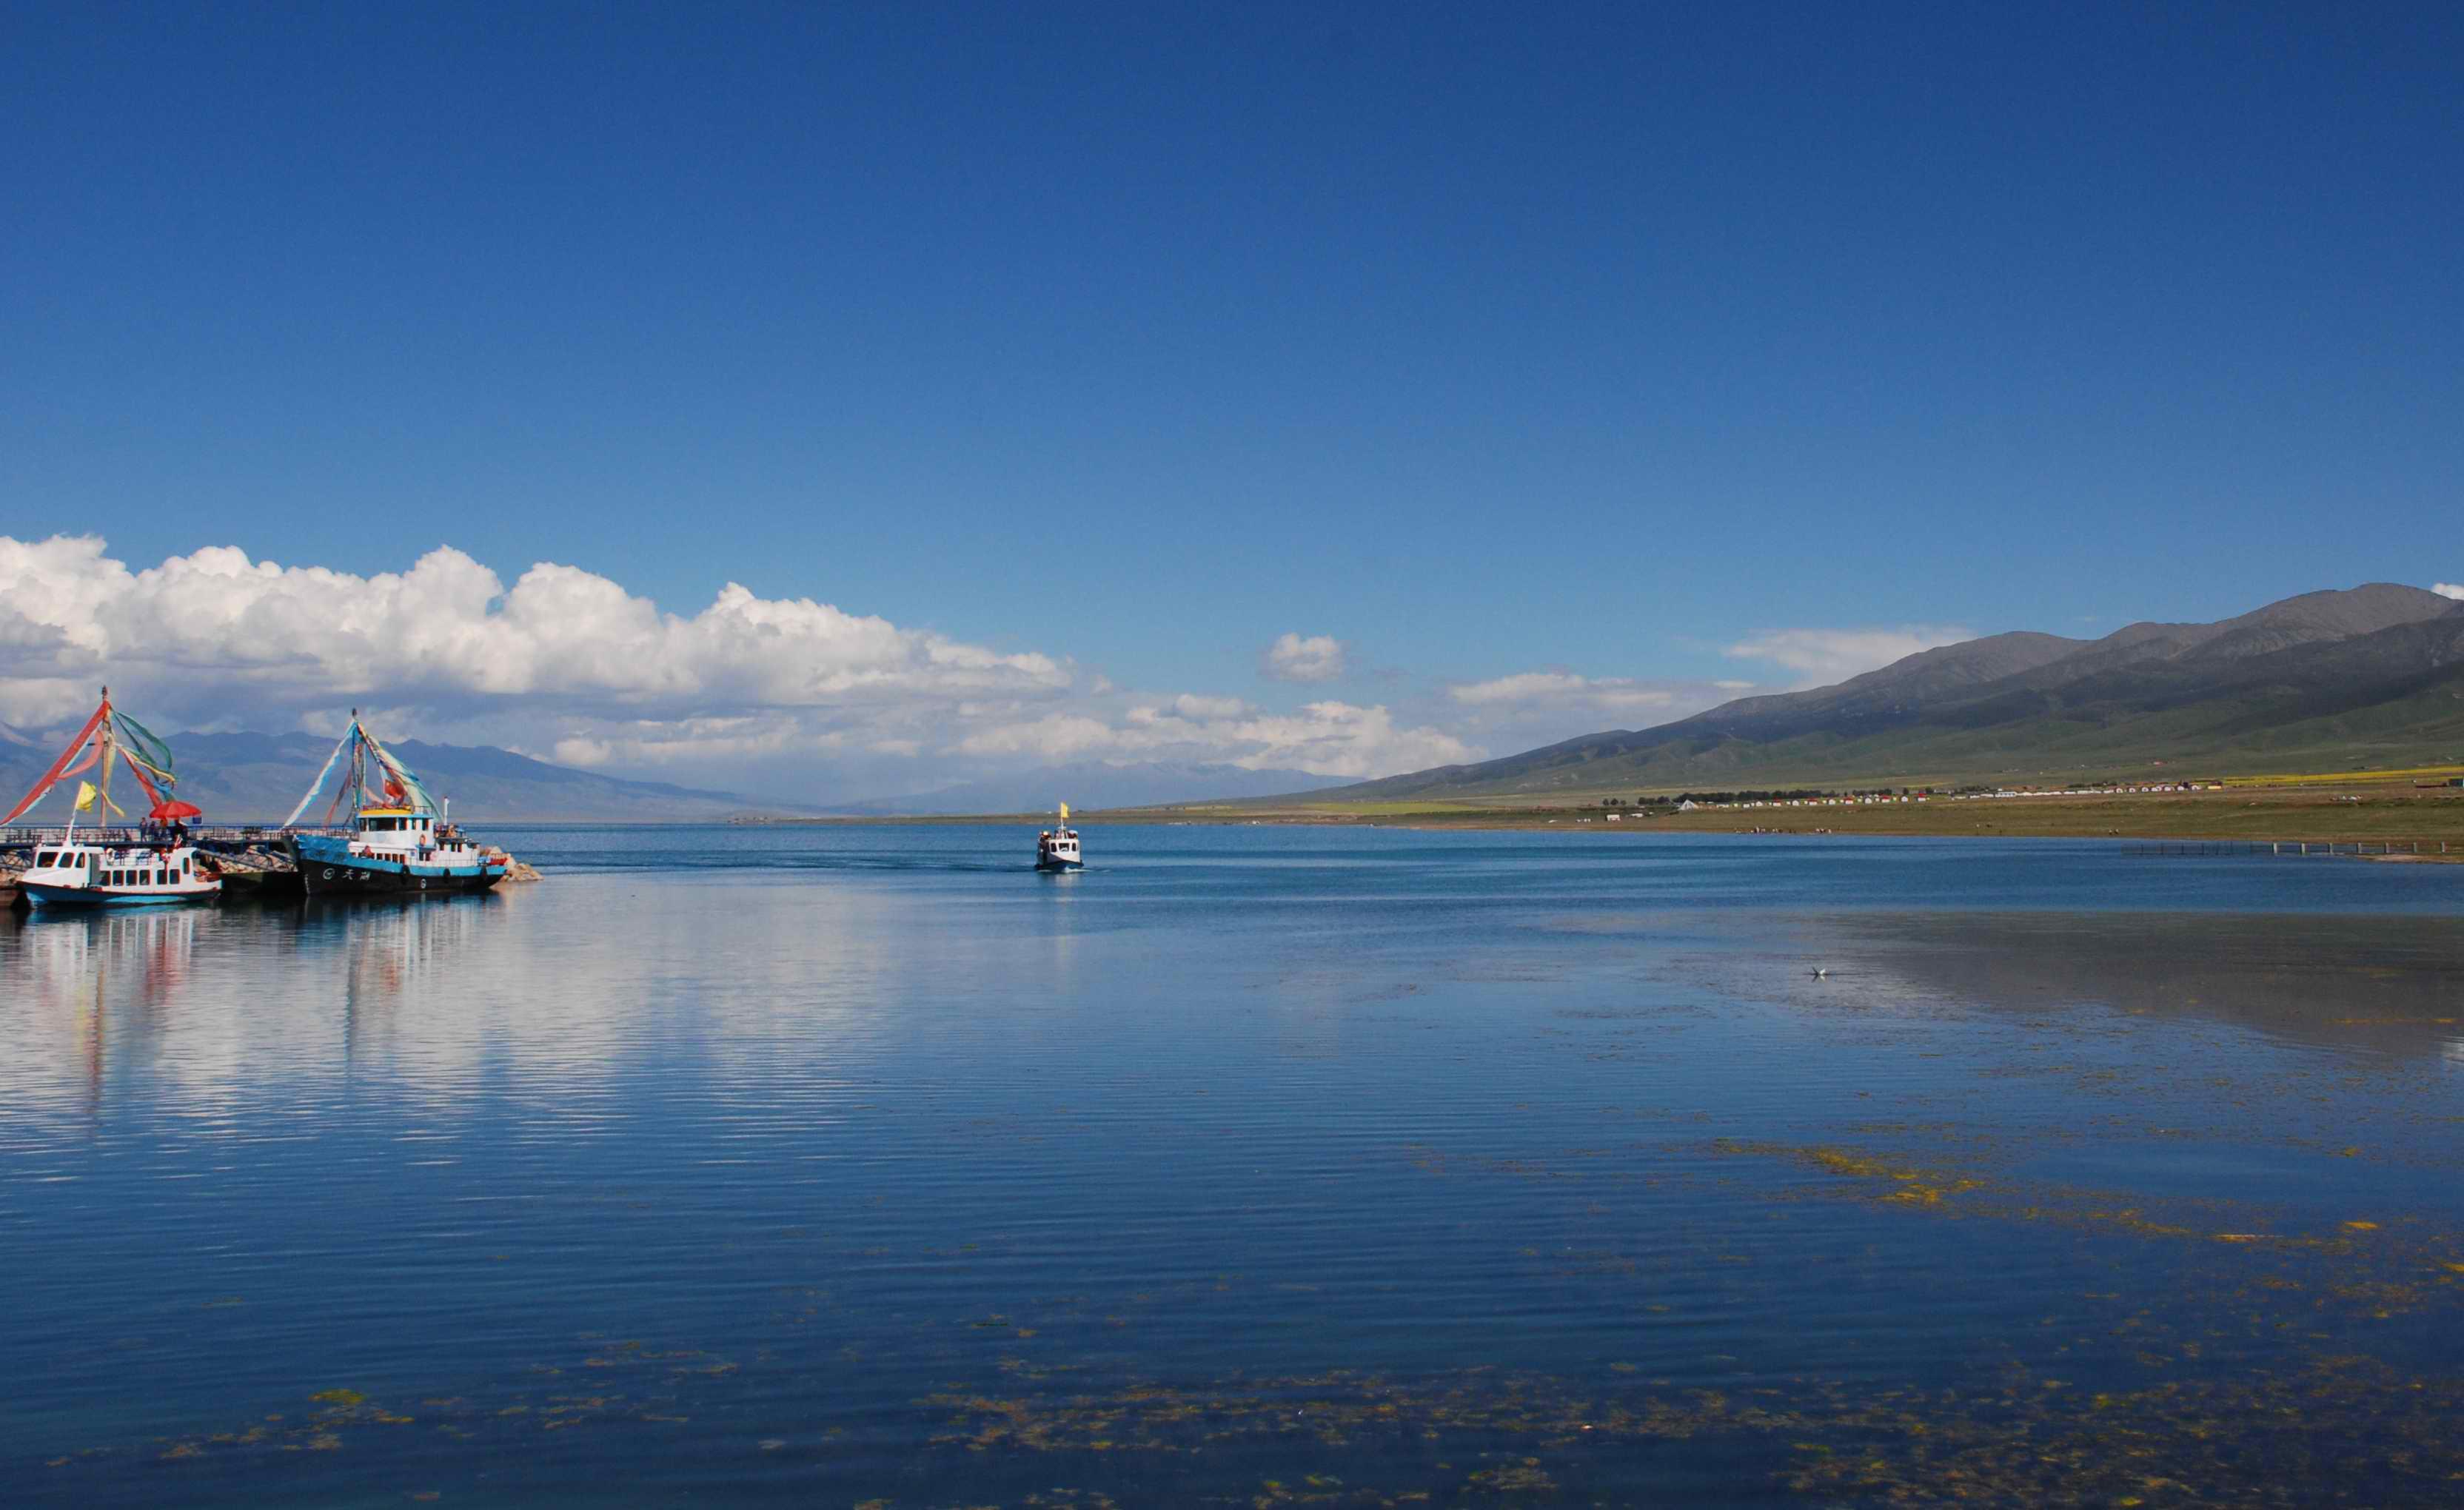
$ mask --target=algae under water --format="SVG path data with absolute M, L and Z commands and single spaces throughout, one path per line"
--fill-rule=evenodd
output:
M 931 827 L 554 829 L 517 836 L 551 880 L 501 895 L 422 905 L 0 919 L 0 1255 L 9 1264 L 0 1499 L 76 1505 L 805 1502 L 896 1505 L 2412 1501 L 2459 1498 L 2464 1379 L 2464 869 L 2242 859 L 2152 862 L 2102 843 L 1141 827 L 1090 833 L 1087 872 L 1037 875 L 1013 830 Z

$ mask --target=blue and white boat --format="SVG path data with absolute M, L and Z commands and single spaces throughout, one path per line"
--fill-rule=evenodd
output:
M 346 769 L 345 780 L 336 803 L 351 799 L 356 808 L 347 835 L 291 831 L 283 841 L 308 895 L 313 898 L 362 896 L 443 895 L 485 891 L 503 880 L 511 861 L 501 850 L 475 843 L 451 822 L 416 776 L 363 727 L 354 709 L 351 723 L 322 771 L 283 826 L 290 830 L 339 767 Z
M 377 895 L 446 895 L 487 890 L 504 879 L 509 860 L 500 852 L 474 843 L 440 816 L 405 806 L 361 808 L 349 836 L 294 833 L 284 842 L 309 897 Z

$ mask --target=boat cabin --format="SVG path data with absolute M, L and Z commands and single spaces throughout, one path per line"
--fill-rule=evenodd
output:
M 443 821 L 436 813 L 408 807 L 363 808 L 357 815 L 349 851 L 355 855 L 403 862 L 472 863 L 478 852 L 455 825 Z
M 1038 842 L 1038 864 L 1045 866 L 1080 864 L 1082 861 L 1079 835 L 1075 829 L 1064 827 L 1040 831 Z

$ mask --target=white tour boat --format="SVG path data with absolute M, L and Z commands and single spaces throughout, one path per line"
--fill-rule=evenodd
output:
M 1064 870 L 1083 868 L 1083 862 L 1079 833 L 1067 826 L 1068 805 L 1065 802 L 1059 805 L 1060 826 L 1040 832 L 1038 839 L 1036 867 L 1041 870 Z
M 33 906 L 132 907 L 210 901 L 219 895 L 223 885 L 216 870 L 191 845 L 114 847 L 77 843 L 73 840 L 59 844 L 37 846 L 33 866 L 20 877 L 19 885 Z
M 216 866 L 186 842 L 181 821 L 200 815 L 195 805 L 174 800 L 168 793 L 176 781 L 171 752 L 164 740 L 116 710 L 105 688 L 100 702 L 59 756 L 15 806 L 0 816 L 0 824 L 13 823 L 63 779 L 95 771 L 99 782 L 79 781 L 61 841 L 36 843 L 33 866 L 19 877 L 17 886 L 33 906 L 136 907 L 208 901 L 219 896 L 223 886 Z M 136 842 L 77 841 L 77 813 L 121 814 L 111 796 L 113 771 L 123 764 L 155 803 L 147 818 L 158 837 Z

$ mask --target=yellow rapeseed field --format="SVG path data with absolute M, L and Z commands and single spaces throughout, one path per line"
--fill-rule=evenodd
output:
M 2440 766 L 2386 770 L 2360 770 L 2333 773 L 2228 777 L 2223 779 L 2228 788 L 2252 787 L 2276 787 L 2319 784 L 2385 784 L 2401 781 L 2452 778 L 2464 775 L 2464 765 Z

